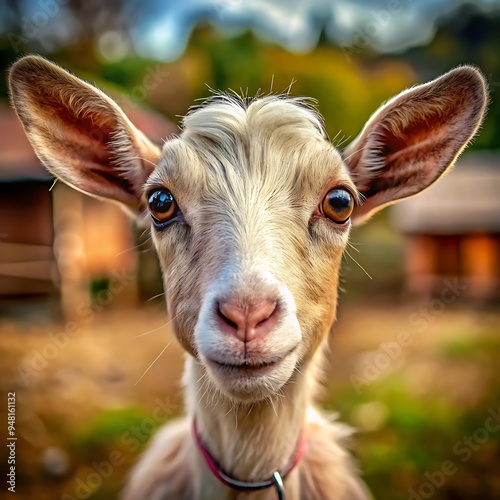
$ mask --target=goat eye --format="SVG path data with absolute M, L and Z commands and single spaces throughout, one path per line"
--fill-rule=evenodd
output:
M 154 222 L 159 223 L 163 223 L 168 221 L 174 217 L 177 214 L 178 210 L 177 204 L 171 192 L 166 189 L 157 189 L 148 195 L 148 206 Z
M 329 191 L 325 197 L 322 203 L 323 212 L 325 216 L 334 222 L 340 224 L 347 222 L 354 208 L 354 201 L 352 195 L 346 189 L 336 188 Z

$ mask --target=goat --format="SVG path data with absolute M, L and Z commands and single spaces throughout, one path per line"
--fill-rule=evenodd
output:
M 463 65 L 428 83 L 405 90 L 378 109 L 355 140 L 341 153 L 329 140 L 321 117 L 307 99 L 273 94 L 248 100 L 220 92 L 186 114 L 180 135 L 167 141 L 161 150 L 132 125 L 120 108 L 106 94 L 39 56 L 25 56 L 11 67 L 9 80 L 12 102 L 41 163 L 56 177 L 84 193 L 114 200 L 136 215 L 150 212 L 152 237 L 162 266 L 167 304 L 176 336 L 187 353 L 184 380 L 188 416 L 161 429 L 133 472 L 123 499 L 257 499 L 286 498 L 290 500 L 365 499 L 370 497 L 344 444 L 351 430 L 320 413 L 312 406 L 329 330 L 335 318 L 341 257 L 347 244 L 351 225 L 360 223 L 382 207 L 426 189 L 451 167 L 482 123 L 488 99 L 485 80 L 477 69 Z

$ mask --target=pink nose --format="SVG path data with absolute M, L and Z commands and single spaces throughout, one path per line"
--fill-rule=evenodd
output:
M 257 303 L 244 306 L 242 306 L 230 301 L 223 301 L 219 302 L 218 311 L 221 322 L 221 326 L 223 331 L 236 337 L 243 342 L 248 342 L 258 337 L 264 337 L 275 327 L 279 319 L 280 313 L 279 308 L 276 301 L 268 300 L 264 300 Z

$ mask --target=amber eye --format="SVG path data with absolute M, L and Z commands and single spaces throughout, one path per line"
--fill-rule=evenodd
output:
M 172 194 L 169 190 L 162 188 L 163 189 L 158 189 L 150 193 L 148 197 L 148 204 L 154 224 L 161 224 L 169 221 L 177 214 L 178 210 L 177 204 Z
M 325 197 L 322 203 L 323 212 L 325 216 L 334 222 L 340 224 L 347 222 L 354 208 L 354 201 L 350 192 L 342 188 L 336 188 L 329 191 Z

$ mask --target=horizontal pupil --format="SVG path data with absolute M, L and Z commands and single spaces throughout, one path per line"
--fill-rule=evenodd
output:
M 348 196 L 335 194 L 337 195 L 335 195 L 330 197 L 329 200 L 329 204 L 333 210 L 343 210 L 347 208 L 349 208 L 350 203 L 350 199 Z
M 152 209 L 157 212 L 161 213 L 166 212 L 170 209 L 173 202 L 173 198 L 171 193 L 165 192 L 161 192 L 157 191 L 150 197 L 149 202 Z

